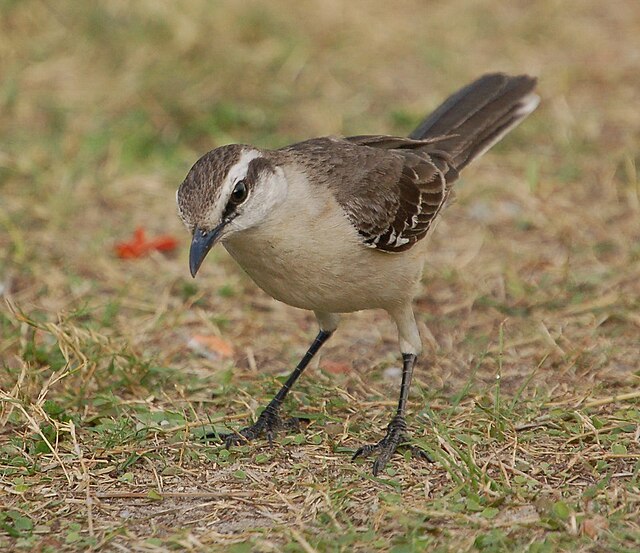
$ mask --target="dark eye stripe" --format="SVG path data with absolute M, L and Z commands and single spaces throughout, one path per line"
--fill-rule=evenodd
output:
M 263 157 L 258 157 L 251 160 L 248 166 L 247 173 L 245 181 L 250 188 L 253 184 L 253 183 L 257 182 L 259 175 L 265 172 L 273 172 L 274 169 L 272 163 L 267 159 Z

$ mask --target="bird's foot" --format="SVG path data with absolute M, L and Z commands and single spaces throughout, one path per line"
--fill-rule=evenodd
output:
M 393 454 L 398 448 L 404 445 L 408 445 L 409 440 L 407 434 L 406 422 L 402 416 L 395 416 L 388 425 L 387 432 L 384 438 L 375 444 L 368 444 L 361 447 L 354 453 L 352 460 L 362 457 L 366 457 L 374 453 L 378 453 L 378 456 L 374 462 L 373 467 L 373 473 L 376 477 L 379 472 L 383 470 Z M 415 446 L 409 446 L 413 457 L 432 462 L 432 460 L 426 452 Z
M 236 432 L 225 434 L 218 434 L 218 436 L 224 443 L 227 448 L 256 439 L 262 435 L 265 435 L 270 445 L 272 445 L 274 437 L 279 430 L 299 430 L 300 419 L 296 418 L 291 418 L 283 420 L 278 413 L 278 408 L 268 405 L 258 418 L 255 423 Z

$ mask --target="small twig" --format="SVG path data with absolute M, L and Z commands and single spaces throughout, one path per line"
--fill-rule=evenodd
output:
M 601 456 L 600 459 L 640 459 L 640 454 L 630 453 L 625 453 L 619 454 L 609 453 Z M 598 459 L 597 456 L 596 459 Z
M 407 507 L 407 510 L 414 513 L 427 516 L 429 518 L 440 519 L 444 519 L 447 521 L 456 520 L 462 520 L 466 522 L 471 522 L 486 526 L 490 522 L 486 519 L 481 519 L 478 517 L 462 513 L 444 510 L 439 510 L 415 507 Z
M 246 497 L 254 497 L 256 493 L 252 492 L 235 491 L 233 492 L 164 492 L 158 494 L 163 498 L 187 499 L 200 498 L 223 498 Z M 93 496 L 98 499 L 150 499 L 148 492 L 98 492 Z
M 359 406 L 362 407 L 374 407 L 378 406 L 382 407 L 391 406 L 395 406 L 397 405 L 397 401 L 389 400 L 381 400 L 379 401 L 367 401 L 359 402 Z
M 31 415 L 26 410 L 23 405 L 19 401 L 5 393 L 0 391 L 0 398 L 1 400 L 14 403 L 22 413 L 28 422 L 32 430 L 39 435 L 41 439 L 45 442 L 52 454 L 59 464 L 69 484 L 72 485 L 72 480 L 66 469 L 65 465 L 56 450 L 44 434 L 39 425 Z
M 590 401 L 583 404 L 584 408 L 594 407 L 604 405 L 610 403 L 622 401 L 626 401 L 640 398 L 640 391 L 623 394 L 610 396 L 603 398 Z
M 610 426 L 599 428 L 601 429 L 596 429 L 581 433 L 570 438 L 566 442 L 567 444 L 590 436 L 594 436 L 596 437 L 601 434 L 605 434 L 612 431 L 620 428 L 620 425 L 610 425 Z
M 158 493 L 162 496 L 163 490 L 163 484 L 162 480 L 155 467 L 155 464 L 148 457 L 144 456 L 143 458 L 145 462 L 149 465 L 150 469 L 152 472 L 156 481 L 157 489 Z
M 303 550 L 307 553 L 318 553 L 316 549 L 311 546 L 308 541 L 304 538 L 300 532 L 293 528 L 290 528 L 289 530 L 294 539 L 299 543 Z
M 551 415 L 544 415 L 539 417 L 534 421 L 520 425 L 516 426 L 515 429 L 517 432 L 521 431 L 546 425 L 551 419 Z
M 90 537 L 94 537 L 94 533 L 92 509 L 92 498 L 90 492 L 90 477 L 84 460 L 83 453 L 78 442 L 74 423 L 71 419 L 68 424 L 74 447 L 74 450 L 79 460 L 81 467 L 84 481 L 85 493 L 85 500 L 87 511 L 87 523 Z
M 6 394 L 7 396 L 13 398 L 18 401 L 17 397 L 21 389 L 26 378 L 29 366 L 19 357 L 16 357 L 17 361 L 21 366 L 20 373 L 12 390 Z M 0 412 L 0 428 L 4 428 L 15 406 L 15 402 L 7 401 L 3 399 Z
M 524 517 L 520 519 L 513 520 L 509 519 L 501 521 L 493 521 L 492 528 L 510 527 L 515 524 L 515 525 L 526 526 L 524 525 L 536 524 L 540 522 L 540 516 L 536 513 L 535 515 L 533 514 L 528 517 Z
M 158 427 L 153 430 L 166 434 L 173 433 L 182 430 L 189 430 L 193 428 L 200 428 L 203 426 L 214 424 L 220 422 L 224 422 L 234 420 L 243 420 L 249 418 L 252 414 L 248 411 L 231 415 L 226 415 L 208 419 L 207 421 L 199 421 L 191 422 L 166 428 Z M 201 400 L 193 400 L 196 401 L 203 401 Z

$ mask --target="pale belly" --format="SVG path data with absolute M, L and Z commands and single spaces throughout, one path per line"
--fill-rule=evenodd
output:
M 226 249 L 257 285 L 274 298 L 287 304 L 304 309 L 332 313 L 343 313 L 374 308 L 393 309 L 411 301 L 421 276 L 423 261 L 422 248 L 413 248 L 408 253 L 390 254 L 368 248 L 358 243 L 341 244 L 311 244 L 306 240 L 307 247 L 302 246 L 305 237 L 292 235 L 287 239 L 270 237 L 253 233 L 243 233 L 242 237 L 236 237 L 223 243 Z

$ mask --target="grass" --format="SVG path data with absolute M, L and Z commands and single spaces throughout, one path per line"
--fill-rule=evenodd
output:
M 47 551 L 431 551 L 637 551 L 640 546 L 640 408 L 638 342 L 640 297 L 639 74 L 635 55 L 640 8 L 631 0 L 611 7 L 589 0 L 570 6 L 547 0 L 534 3 L 403 2 L 283 2 L 159 2 L 49 2 L 1 0 L 0 5 L 0 296 L 0 549 Z M 370 461 L 351 463 L 348 457 L 359 444 L 379 438 L 395 403 L 398 384 L 389 368 L 399 366 L 394 330 L 382 313 L 351 314 L 288 399 L 285 410 L 310 420 L 300 433 L 226 450 L 202 435 L 239 426 L 263 407 L 315 334 L 313 316 L 271 301 L 246 278 L 221 249 L 211 253 L 197 280 L 189 278 L 186 257 L 188 238 L 175 215 L 174 190 L 198 155 L 228 141 L 272 147 L 319 134 L 405 133 L 452 90 L 491 69 L 539 74 L 543 105 L 520 128 L 462 176 L 457 202 L 448 210 L 434 235 L 416 310 L 426 348 L 412 389 L 410 425 L 415 439 L 436 461 L 428 465 L 396 456 L 380 478 L 372 477 Z M 127 239 L 136 227 L 181 238 L 178 254 L 123 261 L 114 257 L 113 243 Z M 200 355 L 187 346 L 195 335 L 214 336 L 233 348 L 233 355 Z

